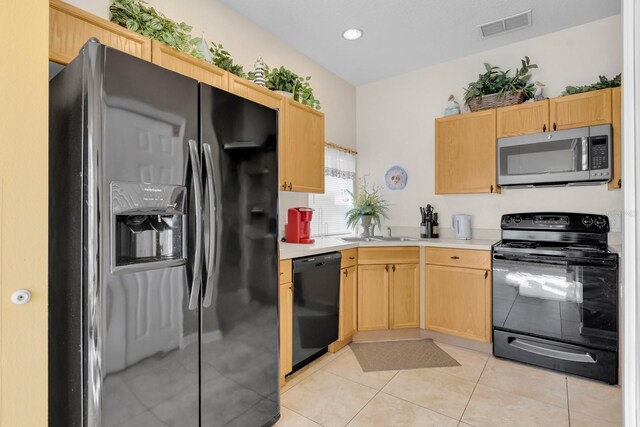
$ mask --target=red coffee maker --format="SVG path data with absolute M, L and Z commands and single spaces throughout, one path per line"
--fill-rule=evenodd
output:
M 310 224 L 312 219 L 313 209 L 305 207 L 289 208 L 288 211 L 288 221 L 285 227 L 285 239 L 287 243 L 300 243 L 309 244 L 314 243 L 315 239 L 310 239 Z

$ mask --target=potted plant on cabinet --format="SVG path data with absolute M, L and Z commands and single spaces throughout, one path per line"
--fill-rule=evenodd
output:
M 529 72 L 532 69 L 538 68 L 536 64 L 531 64 L 528 56 L 521 60 L 522 67 L 515 70 L 515 75 L 509 77 L 510 70 L 503 71 L 498 67 L 485 63 L 485 74 L 480 74 L 477 81 L 469 83 L 464 93 L 465 104 L 469 107 L 472 112 L 488 109 L 518 104 L 534 97 L 535 85 L 530 82 L 531 76 Z
M 354 199 L 354 206 L 345 215 L 348 227 L 356 228 L 359 221 L 363 229 L 361 236 L 365 237 L 372 236 L 376 225 L 381 230 L 381 217 L 387 218 L 388 206 L 387 202 L 380 194 L 380 188 L 374 184 L 370 190 L 365 180 L 359 181 L 359 189 L 356 196 L 352 192 L 348 191 L 349 195 Z

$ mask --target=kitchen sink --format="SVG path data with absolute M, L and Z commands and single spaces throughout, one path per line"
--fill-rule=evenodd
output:
M 381 241 L 418 241 L 418 239 L 410 237 L 402 236 L 393 236 L 391 237 L 379 237 L 377 238 Z
M 346 242 L 376 242 L 383 241 L 381 237 L 341 237 L 340 239 Z
M 383 236 L 375 236 L 371 237 L 342 237 L 341 240 L 348 242 L 390 242 L 411 241 L 417 241 L 418 239 L 410 237 L 402 236 L 385 237 Z

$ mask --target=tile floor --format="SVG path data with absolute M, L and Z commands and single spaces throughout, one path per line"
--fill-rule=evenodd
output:
M 363 373 L 352 351 L 347 347 L 335 354 L 327 354 L 290 377 L 282 390 L 281 403 L 281 418 L 276 427 L 391 426 L 521 426 L 569 426 L 573 427 L 592 426 L 604 427 L 621 425 L 621 392 L 620 388 L 506 361 L 500 360 L 486 354 L 438 343 L 440 347 L 457 360 L 461 366 L 454 367 Z

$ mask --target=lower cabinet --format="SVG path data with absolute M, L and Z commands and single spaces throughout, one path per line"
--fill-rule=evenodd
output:
M 419 308 L 419 264 L 394 264 L 391 268 L 391 278 L 389 288 L 389 326 L 392 329 L 409 328 L 418 328 L 420 323 Z
M 389 325 L 388 319 L 389 283 L 388 265 L 361 265 L 358 268 L 358 331 L 379 330 L 388 329 Z
M 363 248 L 358 251 L 358 305 L 357 309 L 358 315 L 357 330 L 361 331 L 410 328 L 416 328 L 420 326 L 419 305 L 419 248 Z M 381 264 L 380 260 L 389 260 Z
M 435 331 L 488 343 L 491 342 L 491 272 L 489 264 L 477 265 L 472 263 L 468 265 L 446 265 L 430 264 L 429 260 L 443 259 L 444 257 L 429 256 L 429 248 L 427 254 L 425 293 L 426 328 Z M 475 259 L 486 254 L 490 264 L 490 253 L 486 251 L 465 251 L 446 250 L 452 254 L 449 258 L 458 263 L 473 252 L 480 252 L 475 255 Z
M 280 337 L 280 380 L 283 385 L 285 376 L 292 371 L 292 325 L 293 295 L 293 285 L 291 279 L 291 260 L 280 261 L 279 309 Z
M 357 269 L 354 265 L 350 267 L 341 269 L 340 297 L 339 316 L 339 341 L 345 341 L 350 339 L 354 334 L 356 330 L 357 320 L 356 316 L 357 310 Z

